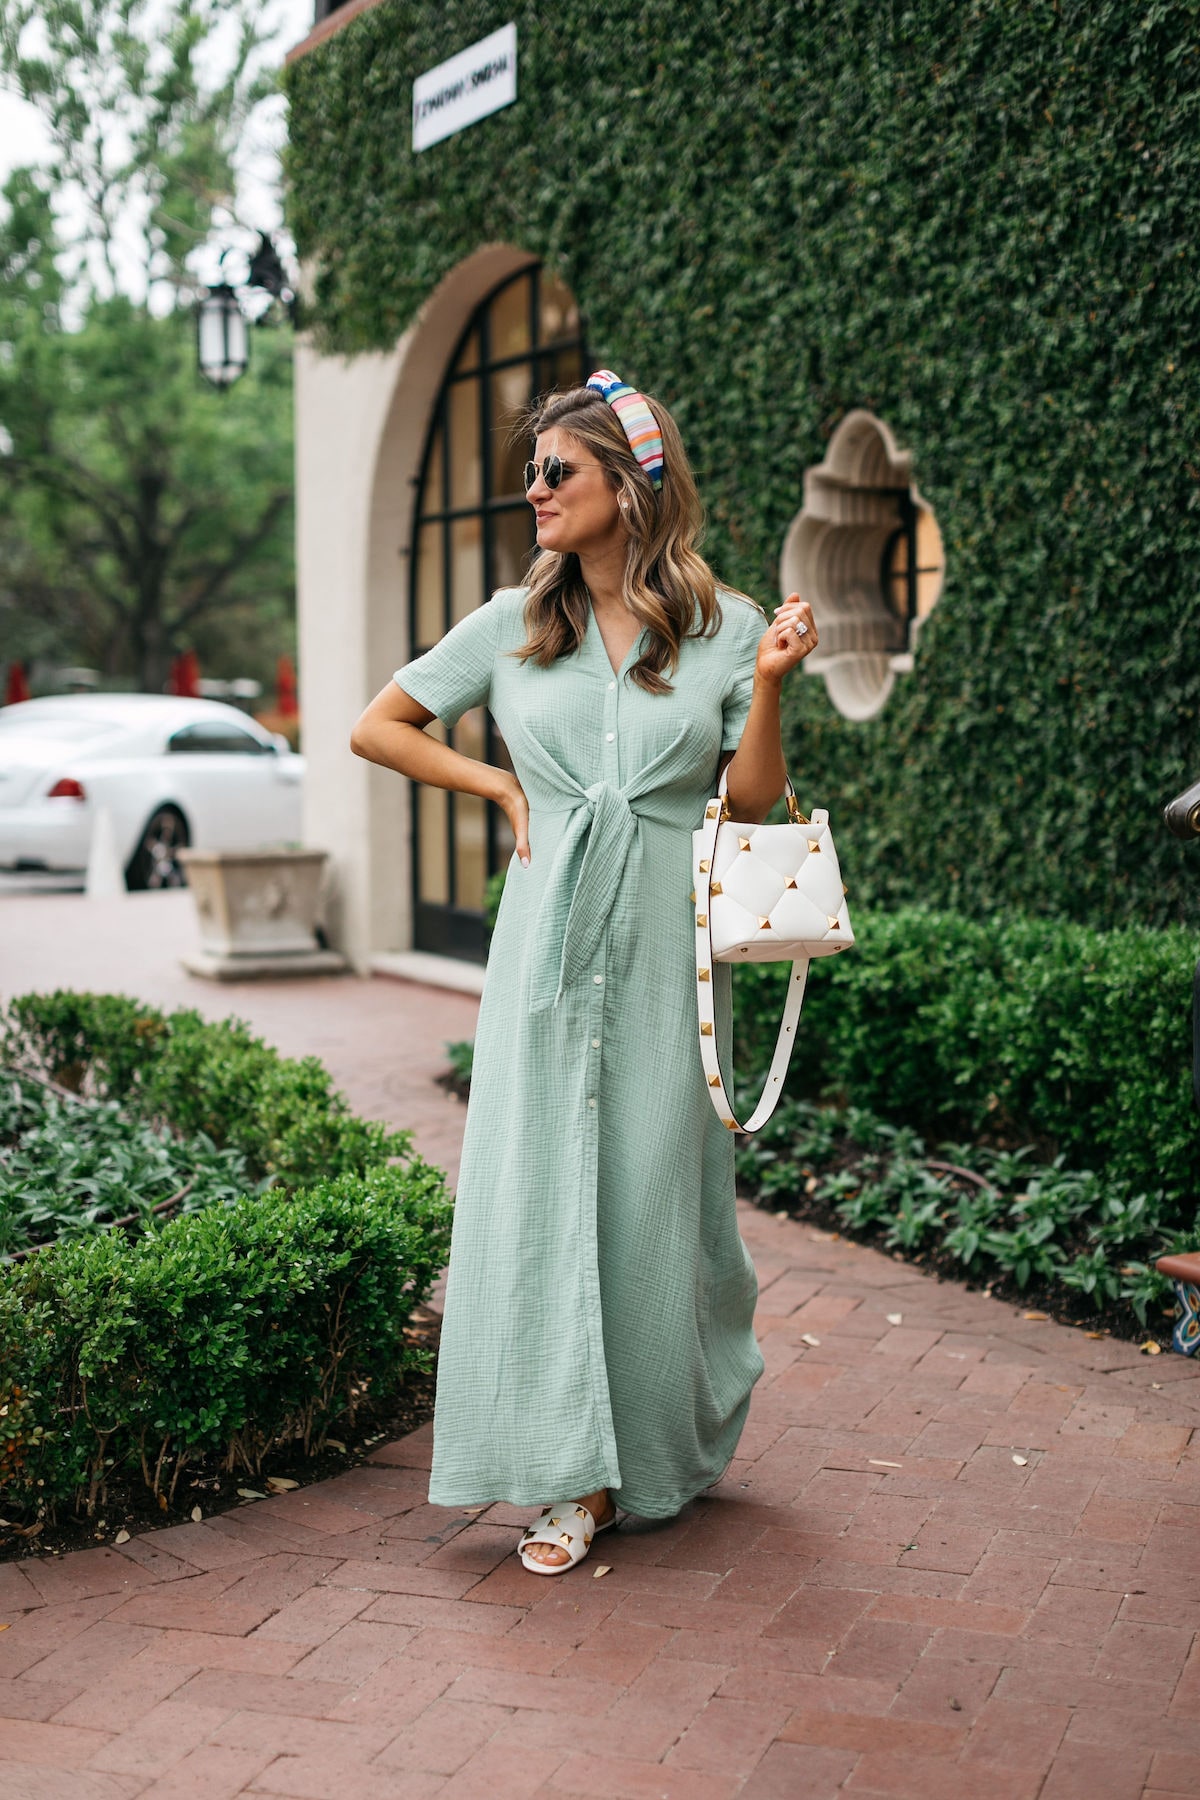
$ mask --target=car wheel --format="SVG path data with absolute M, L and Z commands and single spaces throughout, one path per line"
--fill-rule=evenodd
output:
M 171 805 L 157 809 L 146 825 L 137 848 L 126 869 L 126 885 L 129 890 L 152 890 L 179 887 L 185 884 L 184 872 L 177 853 L 189 843 L 188 826 L 182 814 Z

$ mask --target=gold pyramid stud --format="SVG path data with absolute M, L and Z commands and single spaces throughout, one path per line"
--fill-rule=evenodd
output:
M 703 982 L 709 982 L 711 977 L 711 972 L 709 968 L 698 969 L 697 976 L 698 981 Z
M 842 885 L 842 891 L 844 895 L 848 894 L 848 887 L 844 882 Z
M 701 860 L 698 866 L 700 873 L 709 873 L 711 864 L 710 859 Z
M 749 851 L 751 847 L 751 842 L 749 838 L 739 836 L 739 851 Z
M 689 898 L 691 903 L 695 904 L 697 896 L 695 889 L 691 890 Z
M 808 839 L 808 849 L 810 853 L 820 853 L 821 847 L 818 840 Z
M 720 881 L 713 881 L 710 886 L 710 896 L 717 896 L 721 895 L 723 891 Z
M 585 1550 L 590 1548 L 592 1540 L 591 1537 L 585 1535 L 584 1542 Z
M 834 915 L 827 915 L 828 925 L 831 930 L 839 928 L 840 920 L 838 916 Z
M 789 877 L 785 884 L 785 889 L 796 890 L 797 888 L 797 883 L 795 877 Z
M 738 1128 L 736 1120 L 728 1119 L 724 1121 L 724 1123 L 728 1129 L 736 1131 Z
M 559 1542 L 565 1545 L 569 1548 L 573 1541 L 571 1534 L 567 1531 L 560 1534 Z
M 709 1078 L 709 1086 L 718 1089 L 721 1085 L 720 1075 L 715 1075 Z
M 770 924 L 769 916 L 760 916 L 758 920 L 758 926 L 760 930 L 769 928 Z
M 702 929 L 707 928 L 707 914 L 698 912 L 696 916 L 696 922 L 697 928 Z
M 719 804 L 713 803 L 706 808 L 705 817 L 711 819 L 718 816 L 720 809 Z
M 713 1023 L 705 1022 L 700 1023 L 700 1035 L 706 1037 L 711 1037 L 713 1034 Z

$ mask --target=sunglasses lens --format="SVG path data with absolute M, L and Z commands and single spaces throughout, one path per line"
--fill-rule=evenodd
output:
M 552 455 L 544 458 L 540 468 L 534 460 L 527 462 L 524 469 L 525 492 L 529 491 L 538 479 L 539 473 L 549 489 L 555 490 L 560 486 L 566 471 L 560 456 Z

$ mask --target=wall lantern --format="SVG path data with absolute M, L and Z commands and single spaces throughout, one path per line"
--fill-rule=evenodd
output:
M 235 289 L 223 282 L 206 290 L 196 307 L 198 364 L 201 374 L 213 385 L 224 392 L 245 372 L 249 359 L 248 321 L 243 313 Z
M 282 303 L 287 318 L 295 320 L 296 300 L 273 242 L 267 234 L 260 233 L 258 246 L 250 258 L 246 278 L 239 292 L 224 279 L 206 289 L 196 305 L 198 367 L 204 378 L 221 391 L 227 391 L 246 370 L 249 360 L 249 319 L 243 309 L 239 293 L 259 291 Z M 269 305 L 254 321 L 262 323 L 273 310 Z M 228 249 L 221 253 L 219 269 L 223 271 Z

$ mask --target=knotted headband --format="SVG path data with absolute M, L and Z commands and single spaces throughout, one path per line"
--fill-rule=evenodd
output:
M 644 395 L 624 382 L 611 370 L 604 369 L 594 372 L 585 385 L 600 394 L 611 406 L 624 430 L 635 458 L 648 476 L 656 491 L 662 487 L 664 461 L 662 437 L 659 426 Z

